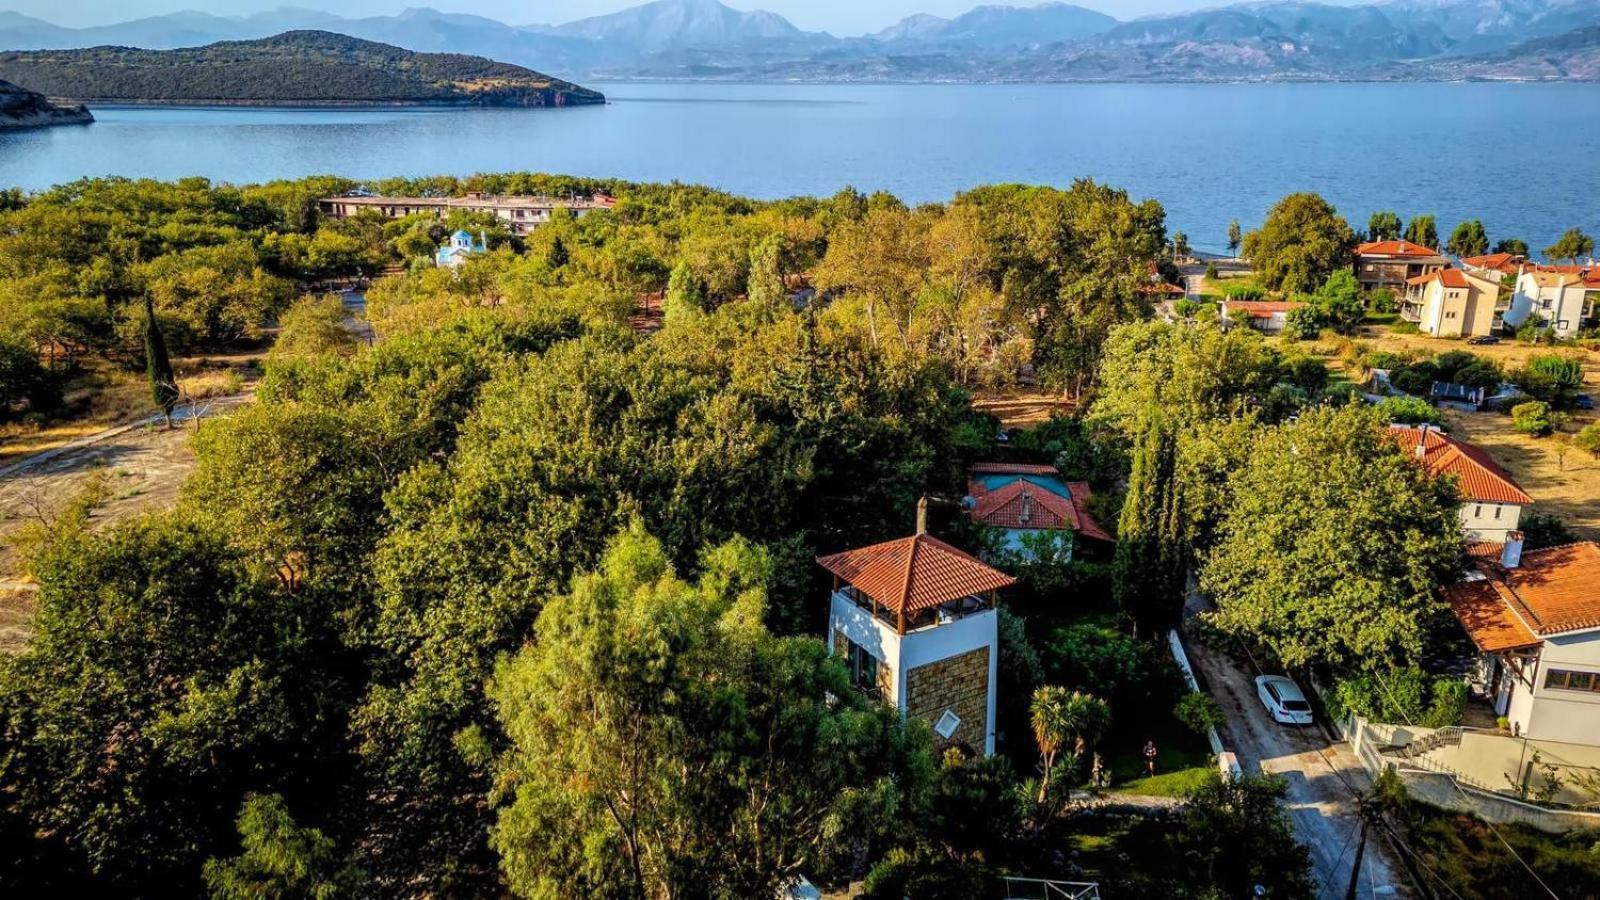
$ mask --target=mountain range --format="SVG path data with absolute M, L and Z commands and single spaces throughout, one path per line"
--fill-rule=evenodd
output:
M 15 13 L 0 13 L 0 47 L 20 50 L 81 48 L 108 45 L 163 49 L 263 38 L 293 29 L 322 30 L 425 52 L 479 55 L 576 79 L 658 78 L 839 81 L 1384 80 L 1600 80 L 1600 0 L 1392 0 L 1353 6 L 1294 0 L 1271 0 L 1127 21 L 1063 2 L 1029 7 L 981 6 L 954 18 L 916 14 L 873 34 L 847 37 L 802 30 L 773 12 L 734 10 L 714 0 L 658 0 L 615 13 L 551 25 L 511 25 L 478 16 L 417 8 L 390 16 L 348 18 L 317 10 L 286 8 L 241 18 L 186 12 L 88 28 L 66 28 Z

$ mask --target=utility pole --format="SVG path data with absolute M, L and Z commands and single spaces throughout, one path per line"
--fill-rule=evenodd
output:
M 1359 880 L 1370 819 L 1366 805 L 1362 804 L 1360 808 L 1361 820 L 1361 826 L 1351 874 L 1346 894 L 1346 900 L 1356 900 Z

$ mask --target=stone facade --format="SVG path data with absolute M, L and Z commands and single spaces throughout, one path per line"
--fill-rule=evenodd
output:
M 924 719 L 931 724 L 937 721 L 946 709 L 952 709 L 962 722 L 950 740 L 968 745 L 980 753 L 984 751 L 989 730 L 988 711 L 989 647 L 980 648 L 913 669 L 906 674 L 906 715 Z

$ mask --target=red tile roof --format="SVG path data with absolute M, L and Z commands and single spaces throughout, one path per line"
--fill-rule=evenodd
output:
M 1423 447 L 1422 464 L 1433 475 L 1451 474 L 1457 477 L 1464 496 L 1472 501 L 1527 505 L 1535 502 L 1515 482 L 1509 473 L 1482 449 L 1451 437 L 1433 428 L 1421 428 L 1392 424 L 1389 431 L 1403 451 L 1414 456 L 1420 439 Z
M 817 562 L 824 568 L 893 611 L 913 612 L 934 607 L 949 601 L 1012 586 L 1015 580 L 951 545 L 925 534 L 913 536 L 818 558 Z
M 1474 641 L 1486 652 L 1536 644 L 1539 639 L 1576 631 L 1600 628 L 1600 544 L 1590 541 L 1522 553 L 1519 567 L 1507 571 L 1492 563 L 1478 562 L 1481 579 L 1444 587 L 1442 592 Z
M 1452 268 L 1444 268 L 1427 274 L 1407 279 L 1407 284 L 1416 285 L 1425 284 L 1436 279 L 1441 281 L 1448 288 L 1467 288 L 1471 286 L 1462 270 Z
M 1306 305 L 1302 302 L 1290 301 L 1242 301 L 1224 300 L 1223 305 L 1228 313 L 1239 311 L 1245 312 L 1256 318 L 1267 318 L 1277 313 L 1285 313 Z
M 1493 542 L 1480 541 L 1466 543 L 1466 552 L 1470 558 L 1494 563 L 1499 563 L 1503 556 L 1505 546 L 1504 542 Z
M 1365 256 L 1407 258 L 1436 257 L 1441 256 L 1437 250 L 1404 240 L 1386 240 L 1360 244 L 1356 252 L 1358 256 Z
M 1510 253 L 1494 253 L 1491 254 L 1462 258 L 1461 263 L 1465 266 L 1478 269 L 1493 270 L 1505 274 L 1515 274 L 1518 270 L 1523 258 Z
M 1541 642 L 1501 600 L 1493 584 L 1486 579 L 1465 582 L 1445 587 L 1441 592 L 1472 641 L 1482 652 L 1491 653 L 1537 646 Z
M 968 494 L 978 502 L 969 514 L 974 521 L 1000 528 L 1067 529 L 1096 540 L 1111 541 L 1115 539 L 1088 513 L 1087 502 L 1094 494 L 1087 482 L 1064 482 L 1070 497 L 1064 497 L 1046 488 L 1029 482 L 1021 476 L 1032 475 L 1060 478 L 1058 470 L 1048 465 L 1001 463 L 978 463 L 971 467 L 971 475 L 1017 475 L 1017 479 L 991 491 L 979 480 L 969 480 Z
M 1116 540 L 1088 512 L 1087 503 L 1093 495 L 1089 485 L 1084 482 L 1071 482 L 1067 484 L 1079 522 L 1079 533 L 1087 537 L 1109 542 Z
M 973 464 L 970 471 L 974 474 L 1032 475 L 1051 476 L 1059 477 L 1059 472 L 1054 466 L 1034 464 L 991 462 Z

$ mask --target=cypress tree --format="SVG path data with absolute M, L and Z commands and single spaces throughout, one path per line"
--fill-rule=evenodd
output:
M 1122 510 L 1112 574 L 1114 598 L 1125 615 L 1133 622 L 1136 635 L 1150 636 L 1181 621 L 1186 571 L 1181 499 L 1176 482 L 1176 439 L 1168 429 L 1157 423 L 1148 423 L 1134 452 L 1127 496 Z
M 144 338 L 147 374 L 154 402 L 161 408 L 168 427 L 172 426 L 172 413 L 178 402 L 179 392 L 174 373 L 165 343 L 155 316 L 152 302 L 146 297 L 146 314 Z

